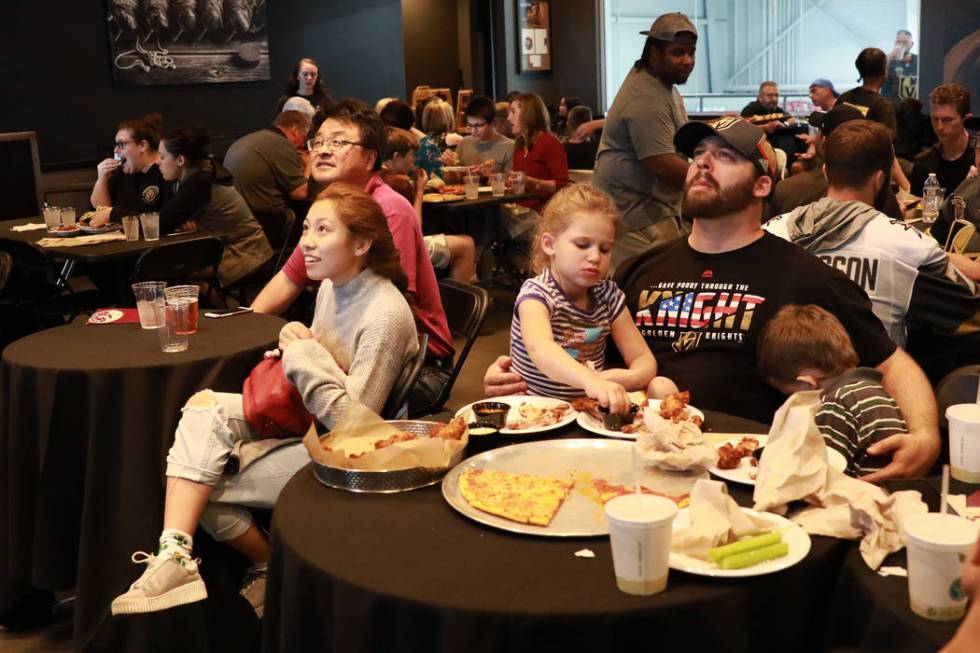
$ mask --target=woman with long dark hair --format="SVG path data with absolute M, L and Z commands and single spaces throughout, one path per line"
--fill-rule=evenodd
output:
M 380 413 L 404 366 L 416 355 L 418 344 L 414 319 L 404 293 L 407 283 L 384 213 L 370 195 L 348 184 L 337 183 L 322 192 L 305 219 L 300 243 L 309 279 L 331 281 L 320 285 L 312 325 L 290 322 L 281 329 L 279 340 L 283 372 L 317 422 L 330 430 L 342 416 L 352 400 Z M 201 600 L 208 596 L 193 555 L 193 535 L 198 523 L 218 541 L 226 542 L 254 563 L 242 593 L 261 618 L 263 611 L 268 542 L 245 506 L 271 508 L 291 475 L 309 462 L 309 454 L 297 437 L 280 440 L 261 439 L 245 419 L 242 395 L 205 390 L 192 396 L 184 408 L 167 461 L 167 486 L 163 529 L 156 554 L 136 552 L 133 562 L 148 565 L 140 578 L 112 602 L 112 614 L 153 612 Z M 231 457 L 239 458 L 238 472 L 226 472 Z
M 204 130 L 178 129 L 168 133 L 160 145 L 160 167 L 163 177 L 175 184 L 174 196 L 160 208 L 160 229 L 163 234 L 183 226 L 219 236 L 225 245 L 224 254 L 218 270 L 219 281 L 226 286 L 256 270 L 274 255 L 262 228 L 241 196 L 232 184 L 232 176 L 220 163 L 211 158 L 209 148 L 210 138 Z

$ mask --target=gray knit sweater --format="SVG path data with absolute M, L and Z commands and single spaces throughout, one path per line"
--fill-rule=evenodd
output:
M 318 294 L 314 318 L 311 330 L 320 338 L 319 342 L 309 339 L 293 341 L 282 353 L 284 373 L 289 381 L 301 394 L 305 406 L 324 427 L 331 428 L 345 412 L 349 396 L 376 412 L 380 412 L 402 370 L 418 351 L 418 338 L 412 313 L 406 300 L 392 283 L 369 269 L 365 269 L 362 273 L 342 287 L 335 287 L 328 280 L 322 283 Z

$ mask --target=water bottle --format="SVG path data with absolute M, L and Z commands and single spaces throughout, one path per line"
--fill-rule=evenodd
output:
M 922 204 L 922 218 L 923 222 L 930 223 L 935 222 L 938 216 L 940 205 L 940 185 L 935 173 L 929 173 L 928 177 L 923 187 Z

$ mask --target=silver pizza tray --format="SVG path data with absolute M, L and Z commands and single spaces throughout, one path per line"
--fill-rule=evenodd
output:
M 473 468 L 567 478 L 582 472 L 617 484 L 632 485 L 638 478 L 641 484 L 653 490 L 675 496 L 688 493 L 697 479 L 708 477 L 707 471 L 671 472 L 638 466 L 634 459 L 634 443 L 629 441 L 589 439 L 558 439 L 517 444 L 488 451 L 469 458 L 457 465 L 443 478 L 442 493 L 448 504 L 463 515 L 479 523 L 515 533 L 552 537 L 591 537 L 608 535 L 608 528 L 602 505 L 573 488 L 548 527 L 524 524 L 505 519 L 474 508 L 463 497 L 459 489 L 459 476 L 465 469 Z
M 314 475 L 318 481 L 332 488 L 362 493 L 396 493 L 428 486 L 439 482 L 450 468 L 462 459 L 465 450 L 461 450 L 452 457 L 448 466 L 436 468 L 420 467 L 406 469 L 369 471 L 338 468 L 324 465 L 313 460 Z M 427 435 L 433 427 L 443 426 L 441 423 L 429 421 L 395 420 L 389 423 L 400 430 L 421 435 Z

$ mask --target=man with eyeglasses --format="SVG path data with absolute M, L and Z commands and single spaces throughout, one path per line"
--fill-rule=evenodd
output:
M 429 335 L 427 361 L 437 364 L 451 363 L 453 353 L 452 342 L 436 279 L 412 205 L 382 180 L 380 173 L 388 129 L 375 112 L 357 102 L 341 101 L 322 124 L 315 137 L 306 142 L 312 158 L 312 177 L 315 182 L 324 187 L 337 182 L 349 183 L 362 188 L 374 198 L 384 212 L 408 282 L 408 291 L 414 294 L 414 311 L 420 330 Z M 303 254 L 298 245 L 281 270 L 271 279 L 252 304 L 253 311 L 278 315 L 285 311 L 311 282 L 306 273 Z
M 483 96 L 474 96 L 465 109 L 465 122 L 470 131 L 470 135 L 464 137 L 457 149 L 460 166 L 483 166 L 482 172 L 487 175 L 499 172 L 507 172 L 511 171 L 514 149 L 514 141 L 499 133 L 494 126 L 495 106 L 490 98 Z

